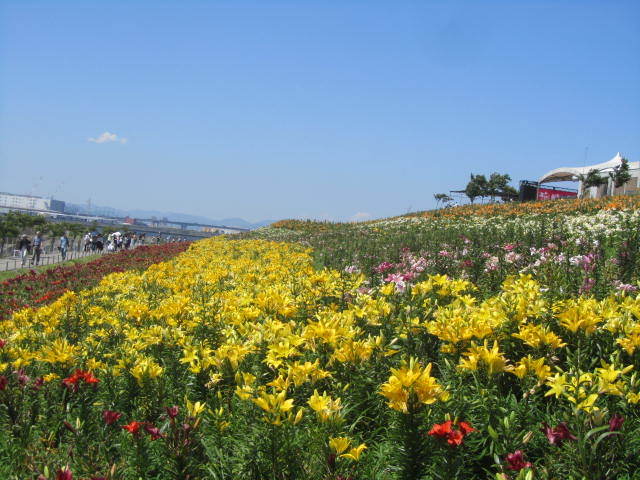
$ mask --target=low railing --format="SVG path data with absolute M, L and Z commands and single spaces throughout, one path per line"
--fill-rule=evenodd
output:
M 111 253 L 104 249 L 102 251 L 94 250 L 96 251 L 88 250 L 89 251 L 79 250 L 67 251 L 66 258 L 62 260 L 62 254 L 58 252 L 48 253 L 43 249 L 38 266 L 45 266 L 64 262 L 89 256 L 96 256 L 104 254 Z M 23 261 L 19 250 L 15 250 L 13 257 L 0 258 L 0 271 L 16 270 L 22 268 L 31 268 L 36 267 L 36 265 L 31 263 L 33 257 L 33 253 L 27 255 L 24 261 L 24 267 L 22 263 Z

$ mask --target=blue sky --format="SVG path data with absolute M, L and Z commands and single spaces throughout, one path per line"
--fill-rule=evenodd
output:
M 583 166 L 588 146 L 588 164 L 606 161 L 620 151 L 634 162 L 640 158 L 640 1 L 388 1 L 90 1 L 55 1 L 5 0 L 0 3 L 0 191 L 45 194 L 80 204 L 90 198 L 94 204 L 192 213 L 215 218 L 237 216 L 250 220 L 308 217 L 339 220 L 393 215 L 434 206 L 433 194 L 464 187 L 471 173 L 508 172 L 514 180 L 535 179 L 556 166 Z

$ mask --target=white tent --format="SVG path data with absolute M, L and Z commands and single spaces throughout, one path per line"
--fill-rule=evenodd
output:
M 621 163 L 622 157 L 620 153 L 617 153 L 616 156 L 609 161 L 594 165 L 582 167 L 563 167 L 552 170 L 548 172 L 539 179 L 539 183 L 544 183 L 562 181 L 577 181 L 579 175 L 586 175 L 590 170 L 594 169 L 603 172 L 610 171 Z M 630 169 L 636 169 L 640 168 L 640 162 L 629 162 Z

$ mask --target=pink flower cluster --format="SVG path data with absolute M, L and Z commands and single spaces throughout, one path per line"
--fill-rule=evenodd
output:
M 401 252 L 401 260 L 397 263 L 383 262 L 373 269 L 377 273 L 389 273 L 382 279 L 386 282 L 391 282 L 395 283 L 397 292 L 403 292 L 406 288 L 408 284 L 427 268 L 429 262 L 424 257 L 415 255 L 407 248 L 403 248 Z

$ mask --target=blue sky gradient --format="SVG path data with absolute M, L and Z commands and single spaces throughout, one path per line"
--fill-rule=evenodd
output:
M 640 6 L 637 1 L 359 1 L 54 1 L 6 0 L 0 3 L 0 191 L 45 194 L 80 204 L 91 197 L 93 204 L 184 212 L 217 218 L 235 216 L 251 220 L 307 217 L 337 220 L 385 216 L 434 207 L 433 194 L 464 187 L 471 173 L 508 172 L 514 180 L 535 179 L 553 167 L 583 165 L 588 146 L 587 164 L 609 160 L 619 151 L 633 161 L 640 160 Z M 89 142 L 108 131 L 127 141 Z

